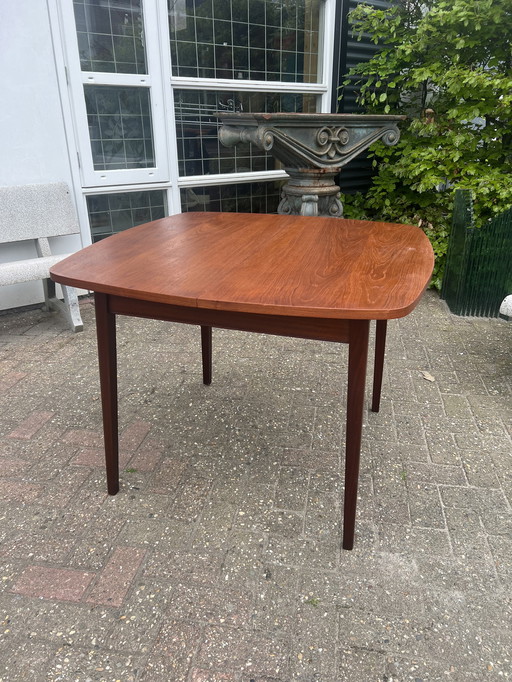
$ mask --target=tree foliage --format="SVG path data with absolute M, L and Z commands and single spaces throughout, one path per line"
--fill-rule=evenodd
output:
M 512 0 L 401 0 L 388 9 L 379 9 L 362 4 L 351 13 L 350 18 L 354 31 L 361 35 L 366 34 L 383 46 L 370 61 L 357 65 L 348 75 L 345 85 L 356 81 L 360 88 L 359 103 L 368 113 L 407 114 L 407 120 L 401 127 L 401 138 L 397 146 L 389 148 L 378 142 L 370 149 L 377 170 L 371 188 L 365 196 L 344 196 L 346 216 L 375 218 L 420 224 L 429 236 L 437 256 L 434 285 L 440 285 L 451 219 L 454 188 L 466 188 L 473 191 L 475 222 L 478 226 L 512 205 Z

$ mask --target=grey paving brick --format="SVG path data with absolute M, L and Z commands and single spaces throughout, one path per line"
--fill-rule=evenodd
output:
M 299 579 L 298 570 L 268 563 L 264 567 L 264 572 L 260 571 L 255 586 L 254 609 L 251 622 L 258 631 L 267 632 L 276 632 L 284 636 L 292 631 L 296 622 L 296 614 L 300 598 L 297 587 Z
M 0 643 L 0 679 L 16 682 L 23 682 L 28 679 L 37 682 L 47 679 L 45 671 L 49 662 L 57 653 L 57 646 L 48 642 L 43 642 L 28 638 L 13 641 L 5 640 Z
M 119 610 L 114 627 L 110 631 L 108 642 L 109 647 L 115 650 L 143 653 L 148 653 L 156 640 L 173 593 L 176 588 L 174 583 L 149 580 L 137 581 L 127 599 Z
M 144 672 L 140 678 L 148 682 L 157 681 L 167 682 L 169 680 L 186 681 L 194 653 L 201 638 L 201 631 L 198 626 L 185 623 L 169 618 L 163 624 L 157 639 L 152 649 Z M 202 679 L 195 674 L 194 677 L 198 680 Z
M 270 637 L 262 633 L 241 629 L 231 629 L 224 627 L 207 627 L 204 636 L 197 658 L 199 665 L 208 668 L 244 670 L 249 669 L 253 672 L 270 676 L 281 676 L 289 680 L 288 671 L 289 649 L 290 644 L 288 640 L 275 636 Z
M 379 526 L 379 550 L 414 558 L 424 556 L 451 556 L 451 545 L 449 535 L 445 528 L 439 529 L 408 526 L 395 523 L 384 523 Z
M 93 682 L 102 682 L 106 680 L 121 680 L 128 682 L 135 682 L 142 667 L 142 657 L 136 655 L 100 650 L 74 649 L 70 651 L 66 650 L 59 651 L 52 660 L 47 670 L 45 679 L 52 682 L 60 682 L 64 680 L 80 679 L 89 680 Z
M 298 512 L 304 511 L 307 501 L 307 493 L 309 485 L 309 471 L 296 467 L 283 467 L 280 472 L 278 482 L 275 493 L 274 504 L 276 508 L 287 509 L 294 510 Z

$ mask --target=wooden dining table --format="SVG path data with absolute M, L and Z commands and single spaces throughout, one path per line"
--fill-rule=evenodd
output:
M 370 322 L 376 320 L 372 410 L 379 411 L 386 339 L 387 320 L 404 317 L 414 310 L 429 282 L 435 259 L 428 239 L 418 226 L 331 218 L 257 214 L 195 212 L 171 216 L 123 231 L 85 248 L 53 266 L 50 275 L 55 282 L 94 291 L 108 494 L 115 495 L 119 489 L 116 315 L 127 315 L 196 325 L 200 326 L 204 385 L 212 382 L 212 327 L 349 344 L 347 391 L 343 533 L 342 548 L 353 548 Z

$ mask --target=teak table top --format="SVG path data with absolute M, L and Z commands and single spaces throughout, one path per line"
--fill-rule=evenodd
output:
M 52 267 L 51 276 L 57 282 L 106 294 L 185 307 L 271 315 L 332 319 L 387 319 L 403 317 L 414 308 L 429 282 L 433 266 L 433 253 L 426 235 L 416 226 L 340 219 L 254 214 L 197 212 L 172 216 L 136 227 L 89 246 Z

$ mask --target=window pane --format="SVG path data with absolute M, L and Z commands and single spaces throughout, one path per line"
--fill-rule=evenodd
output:
M 142 10 L 142 0 L 132 0 L 122 3 L 117 0 L 74 0 L 74 9 L 80 60 L 82 70 L 121 73 L 147 73 L 144 45 L 144 34 Z
M 110 235 L 137 225 L 159 219 L 167 215 L 166 202 L 166 192 L 159 190 L 144 191 L 97 195 L 87 197 L 87 205 L 93 243 Z
M 196 212 L 200 211 L 219 212 L 277 213 L 283 181 L 279 182 L 263 182 L 186 188 L 181 190 L 182 212 Z
M 172 63 L 172 74 L 178 76 L 300 82 L 316 82 L 320 79 L 318 73 L 319 17 L 319 0 L 214 0 L 168 0 Z
M 219 121 L 216 114 L 220 111 L 267 112 L 316 112 L 317 97 L 313 95 L 278 93 L 217 92 L 207 91 L 175 90 L 175 110 L 178 152 L 179 172 L 181 176 L 272 170 L 278 168 L 273 157 L 250 143 L 242 143 L 230 148 L 223 147 L 218 138 Z
M 108 170 L 142 168 L 155 166 L 149 92 L 147 88 L 85 85 L 84 88 L 94 168 L 101 171 Z

